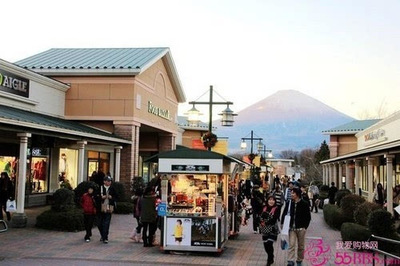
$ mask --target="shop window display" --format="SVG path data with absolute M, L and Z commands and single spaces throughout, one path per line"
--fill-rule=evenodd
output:
M 60 187 L 62 187 L 72 189 L 76 187 L 78 185 L 77 182 L 78 168 L 77 170 L 78 162 L 78 150 L 72 149 L 62 148 L 61 150 L 60 148 L 59 167 L 59 180 L 58 180 Z
M 99 171 L 100 171 L 106 174 L 110 172 L 110 153 L 101 152 L 93 151 L 88 151 L 88 168 L 87 166 L 88 171 L 87 173 L 88 179 L 86 180 L 91 180 L 92 176 Z
M 17 166 L 18 160 L 16 157 L 4 156 L 0 156 L 0 172 L 7 172 L 9 177 L 11 178 L 14 182 L 17 174 Z
M 31 160 L 31 171 L 32 189 L 32 193 L 40 193 L 47 192 L 48 190 L 48 157 L 43 157 L 37 156 L 39 157 L 32 157 Z

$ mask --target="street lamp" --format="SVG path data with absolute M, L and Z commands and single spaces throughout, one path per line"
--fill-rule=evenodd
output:
M 200 113 L 195 107 L 196 104 L 203 105 L 209 105 L 209 120 L 208 131 L 203 137 L 203 143 L 206 148 L 210 151 L 217 141 L 217 136 L 212 133 L 212 109 L 213 105 L 226 105 L 227 107 L 224 111 L 218 115 L 222 115 L 221 124 L 223 126 L 233 126 L 234 116 L 237 116 L 228 106 L 234 103 L 229 101 L 223 102 L 213 102 L 213 87 L 211 84 L 209 92 L 209 101 L 192 101 L 188 103 L 193 105 L 192 109 L 188 111 L 188 121 L 190 125 L 198 125 L 199 121 L 200 121 L 199 117 Z
M 259 141 L 257 145 L 257 149 L 258 151 L 262 150 L 263 146 L 262 140 L 264 139 L 260 138 L 255 138 L 254 136 L 253 129 L 251 132 L 251 136 L 252 137 L 248 138 L 247 137 L 241 138 L 241 149 L 246 149 L 247 145 L 245 141 L 246 140 L 250 140 L 251 142 L 251 151 L 248 158 L 250 159 L 251 164 L 252 164 L 255 157 L 255 155 L 253 152 L 253 140 L 257 140 Z

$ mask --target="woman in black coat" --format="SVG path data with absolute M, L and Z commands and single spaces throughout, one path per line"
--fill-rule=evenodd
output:
M 142 197 L 140 201 L 140 219 L 143 227 L 142 236 L 144 247 L 152 247 L 153 245 L 154 234 L 155 234 L 157 227 L 157 222 L 156 199 L 156 195 L 153 186 L 147 186 Z
M 11 213 L 6 211 L 6 205 L 8 199 L 13 200 L 15 196 L 15 189 L 12 181 L 9 177 L 7 172 L 2 172 L 0 175 L 0 220 L 3 220 L 3 209 L 5 213 L 6 212 L 7 220 L 10 221 L 11 219 Z
M 270 195 L 267 199 L 266 206 L 264 206 L 261 215 L 261 222 L 260 229 L 264 226 L 268 228 L 266 232 L 262 233 L 262 237 L 264 248 L 268 256 L 267 263 L 268 266 L 274 263 L 274 250 L 273 245 L 277 238 L 278 233 L 277 221 L 279 217 L 280 209 L 276 204 L 276 200 L 274 196 Z

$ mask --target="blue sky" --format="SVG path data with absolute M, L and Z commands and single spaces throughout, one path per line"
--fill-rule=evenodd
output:
M 313 97 L 334 108 L 355 118 L 373 117 L 381 113 L 388 115 L 400 109 L 400 48 L 400 1 L 355 1 L 347 0 L 301 1 L 297 0 L 287 1 L 249 0 L 245 1 L 225 0 L 214 1 L 210 0 L 148 0 L 144 1 L 126 0 L 105 1 L 101 0 L 37 1 L 21 0 L 2 3 L 2 40 L 0 46 L 0 58 L 12 62 L 51 48 L 78 47 L 170 47 L 175 64 L 188 101 L 196 100 L 212 86 L 226 100 L 233 101 L 232 110 L 239 111 L 281 90 L 294 89 Z M 181 115 L 191 107 L 187 105 L 180 105 Z

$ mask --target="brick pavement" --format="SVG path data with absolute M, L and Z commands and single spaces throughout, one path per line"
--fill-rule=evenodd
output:
M 97 228 L 93 228 L 93 236 L 90 244 L 83 241 L 84 232 L 61 232 L 38 229 L 34 225 L 36 215 L 49 207 L 27 209 L 28 223 L 27 228 L 11 228 L 6 232 L 0 234 L 0 265 L 97 265 L 147 265 L 151 264 L 168 265 L 266 265 L 266 254 L 262 246 L 261 235 L 252 233 L 251 223 L 247 226 L 241 227 L 241 231 L 237 239 L 228 241 L 222 254 L 195 253 L 167 254 L 163 253 L 157 246 L 152 248 L 144 248 L 142 244 L 136 243 L 129 239 L 130 233 L 135 224 L 132 215 L 113 215 L 110 229 L 109 244 L 105 245 L 99 241 L 100 236 Z M 330 247 L 329 263 L 324 265 L 334 265 L 336 242 L 341 240 L 340 232 L 330 229 L 323 220 L 323 215 L 321 210 L 319 213 L 312 213 L 312 219 L 310 227 L 307 233 L 307 244 L 314 237 L 322 237 L 324 244 Z M 275 265 L 286 265 L 286 251 L 280 249 L 277 242 L 275 246 Z M 312 265 L 311 261 L 305 261 L 302 265 Z

